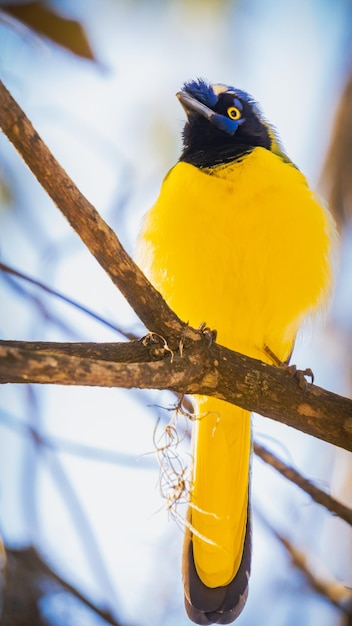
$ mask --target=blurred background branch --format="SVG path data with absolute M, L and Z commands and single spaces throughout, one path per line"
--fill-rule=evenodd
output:
M 326 158 L 321 179 L 321 184 L 328 202 L 329 207 L 334 216 L 337 223 L 342 231 L 351 222 L 352 216 L 352 101 L 352 74 L 350 74 L 341 95 L 340 101 L 337 108 L 330 145 Z
M 93 61 L 94 57 L 89 39 L 82 25 L 79 21 L 73 20 L 59 13 L 54 6 L 47 2 L 0 2 L 0 18 L 14 28 L 20 29 L 28 29 L 28 36 L 33 36 L 33 31 L 48 38 L 50 41 L 62 46 L 74 54 L 86 59 Z

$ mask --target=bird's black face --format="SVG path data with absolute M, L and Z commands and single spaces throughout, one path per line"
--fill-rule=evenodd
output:
M 236 159 L 249 152 L 255 147 L 260 146 L 270 150 L 272 146 L 272 136 L 269 125 L 265 123 L 255 102 L 246 92 L 222 85 L 209 85 L 201 80 L 185 83 L 183 90 L 177 95 L 187 114 L 188 120 L 185 125 L 183 133 L 184 149 L 180 160 L 188 162 L 200 167 L 207 167 Z

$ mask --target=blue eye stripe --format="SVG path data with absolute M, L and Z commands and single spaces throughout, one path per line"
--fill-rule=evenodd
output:
M 236 120 L 233 120 L 229 118 L 219 114 L 215 114 L 212 118 L 212 122 L 216 127 L 225 132 L 232 135 L 237 131 L 239 125 L 241 125 L 245 120 L 244 118 Z

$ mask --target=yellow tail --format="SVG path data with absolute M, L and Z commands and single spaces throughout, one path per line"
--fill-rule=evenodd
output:
M 232 581 L 238 570 L 241 562 L 246 531 L 248 498 L 250 450 L 250 415 L 248 411 L 214 398 L 200 397 L 197 401 L 197 416 L 194 432 L 194 449 L 193 486 L 191 495 L 190 516 L 191 520 L 194 563 L 198 576 L 206 586 L 212 588 L 226 585 Z

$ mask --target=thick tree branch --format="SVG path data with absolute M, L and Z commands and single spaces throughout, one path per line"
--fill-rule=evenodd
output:
M 308 383 L 304 390 L 300 387 L 296 378 L 284 369 L 268 365 L 215 344 L 209 347 L 206 342 L 194 342 L 184 347 L 182 355 L 178 352 L 172 352 L 162 344 L 143 340 L 126 343 L 106 344 L 34 344 L 30 342 L 0 341 L 0 382 L 53 384 L 154 389 L 168 389 L 179 393 L 212 395 L 296 428 L 306 433 L 352 451 L 352 401 Z
M 124 249 L 113 230 L 109 227 L 89 201 L 83 196 L 64 170 L 53 156 L 28 119 L 1 81 L 0 82 L 0 127 L 17 150 L 40 183 L 80 237 L 84 243 L 128 301 L 136 313 L 149 330 L 167 336 L 170 343 L 177 343 L 182 332 L 186 332 L 196 340 L 197 333 L 185 325 L 171 310 L 161 296 L 149 282 Z

